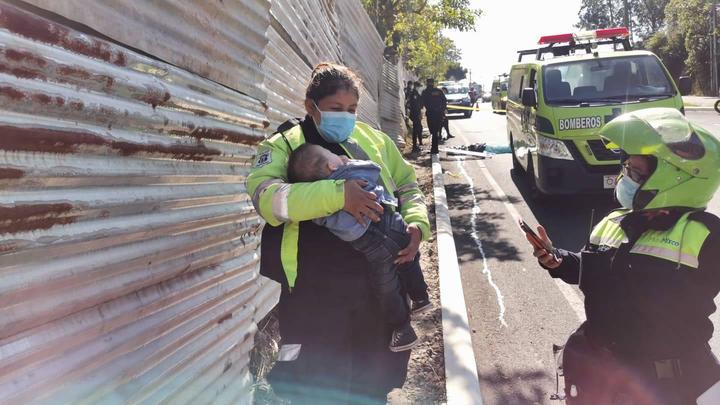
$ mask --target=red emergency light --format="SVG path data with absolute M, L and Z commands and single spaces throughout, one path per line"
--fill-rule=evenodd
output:
M 580 40 L 593 40 L 613 38 L 628 38 L 630 34 L 628 27 L 615 27 L 613 28 L 609 28 L 583 32 L 576 34 L 571 33 L 554 35 L 542 36 L 538 42 L 539 44 L 571 43 Z
M 564 43 L 574 41 L 574 36 L 571 32 L 567 34 L 562 34 L 554 35 L 542 36 L 538 42 L 538 44 Z
M 595 31 L 596 38 L 604 38 L 625 37 L 629 37 L 630 33 L 628 27 L 616 27 L 614 28 L 600 29 Z

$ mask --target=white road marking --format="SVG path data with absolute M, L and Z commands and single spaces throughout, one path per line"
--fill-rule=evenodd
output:
M 515 206 L 511 202 L 487 168 L 483 161 L 479 160 L 474 161 L 479 167 L 483 175 L 503 203 L 506 209 L 513 219 L 513 223 L 517 224 L 518 220 L 522 218 Z M 576 315 L 579 321 L 583 322 L 586 318 L 583 299 L 579 295 L 570 285 L 559 279 L 553 279 L 556 285 Z M 470 143 L 464 135 L 460 132 L 460 136 L 466 145 Z M 518 231 L 523 232 L 517 227 Z
M 436 219 L 440 293 L 441 297 L 445 368 L 447 401 L 448 405 L 483 404 L 469 324 L 466 306 L 448 207 L 443 178 L 442 169 L 436 154 L 432 158 L 432 169 Z
M 488 267 L 486 254 L 477 229 L 477 220 L 480 210 L 474 188 L 474 183 L 464 166 L 464 159 L 457 161 L 458 170 L 465 178 L 470 188 L 470 192 L 473 204 L 473 207 L 471 213 L 471 236 L 474 241 L 477 248 L 481 255 L 482 259 L 483 268 L 482 272 L 486 277 L 490 286 L 494 289 L 499 309 L 499 314 L 498 318 L 502 326 L 506 327 L 508 326 L 505 320 L 505 314 L 506 308 L 504 302 L 504 298 L 500 289 L 494 281 L 491 270 Z

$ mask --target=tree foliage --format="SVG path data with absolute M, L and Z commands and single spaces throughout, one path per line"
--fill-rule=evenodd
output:
M 468 70 L 462 67 L 459 63 L 455 63 L 449 67 L 444 76 L 445 79 L 458 81 L 466 78 Z
M 442 34 L 442 29 L 456 29 L 462 31 L 474 30 L 476 20 L 481 14 L 481 10 L 470 8 L 470 0 L 441 0 L 437 1 L 421 0 L 363 0 L 364 5 L 379 32 L 384 39 L 389 51 L 398 55 L 405 61 L 407 67 L 420 77 L 442 78 L 450 66 L 460 61 L 460 51 L 451 40 Z
M 669 0 L 582 0 L 577 27 L 584 29 L 592 29 L 605 28 L 629 25 L 638 40 L 643 40 L 649 37 L 662 28 L 665 16 L 665 8 Z
M 627 3 L 628 17 L 631 22 L 632 30 L 636 35 L 635 39 L 636 47 L 645 47 L 660 57 L 674 78 L 684 75 L 692 76 L 694 84 L 694 92 L 702 94 L 711 94 L 710 83 L 710 55 L 712 30 L 710 16 L 712 0 L 582 0 L 577 28 L 590 29 L 621 25 L 625 12 L 625 3 Z

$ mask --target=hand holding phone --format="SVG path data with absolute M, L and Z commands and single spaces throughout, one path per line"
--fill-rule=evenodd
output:
M 524 220 L 520 219 L 518 223 L 521 229 L 526 235 L 526 237 L 533 247 L 535 251 L 534 254 L 539 259 L 541 263 L 547 267 L 554 268 L 560 265 L 562 261 L 556 250 L 552 246 L 552 244 L 545 233 L 541 233 L 544 237 L 540 236 L 526 224 Z

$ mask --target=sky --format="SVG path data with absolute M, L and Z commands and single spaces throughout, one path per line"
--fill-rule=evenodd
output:
M 499 74 L 508 72 L 511 65 L 517 61 L 517 51 L 523 49 L 532 49 L 536 47 L 537 41 L 542 35 L 560 34 L 579 31 L 572 26 L 577 23 L 581 0 L 472 0 L 473 7 L 482 9 L 483 15 L 476 21 L 476 32 L 461 32 L 447 29 L 444 34 L 451 38 L 462 52 L 462 66 L 471 70 L 472 80 L 482 84 L 484 88 L 488 89 L 494 77 Z

